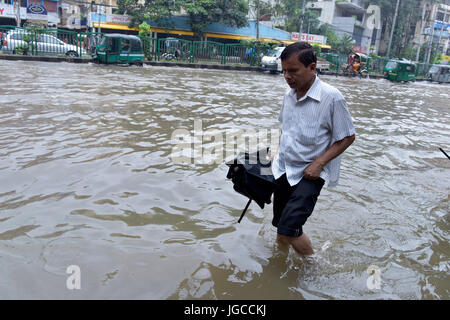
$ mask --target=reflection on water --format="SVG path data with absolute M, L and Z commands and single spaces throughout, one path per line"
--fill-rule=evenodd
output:
M 0 61 L 2 72 L 2 93 L 0 97 L 0 238 L 0 299 L 23 298 L 232 299 L 449 299 L 449 198 L 450 163 L 437 147 L 450 151 L 450 119 L 448 86 L 425 83 L 393 84 L 384 80 L 362 80 L 322 76 L 323 80 L 338 87 L 348 100 L 357 133 L 357 140 L 344 155 L 339 187 L 323 190 L 315 211 L 304 227 L 316 250 L 314 257 L 300 258 L 293 251 L 283 252 L 274 242 L 276 232 L 271 225 L 271 204 L 261 211 L 254 203 L 240 225 L 236 222 L 247 200 L 233 191 L 231 183 L 225 179 L 227 168 L 224 164 L 202 163 L 174 164 L 170 156 L 175 144 L 172 134 L 177 128 L 193 132 L 194 120 L 202 120 L 203 129 L 223 133 L 229 130 L 258 130 L 278 128 L 277 117 L 285 85 L 281 76 L 246 72 L 156 67 L 130 68 L 59 63 Z M 68 290 L 66 268 L 77 264 L 81 270 L 81 290 Z M 381 289 L 369 289 L 367 268 L 372 265 L 380 267 Z

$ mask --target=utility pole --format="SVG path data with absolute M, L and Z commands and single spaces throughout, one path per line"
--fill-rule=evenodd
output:
M 259 24 L 260 12 L 260 8 L 259 3 L 260 5 L 260 0 L 257 0 L 256 3 L 256 32 L 257 32 L 256 36 L 256 40 L 259 41 Z
M 394 31 L 397 17 L 399 4 L 400 0 L 397 0 L 396 8 L 395 10 L 393 22 L 391 33 L 390 37 L 389 42 L 387 53 L 387 58 L 391 57 L 390 56 L 390 53 L 391 47 L 393 36 Z
M 303 21 L 305 13 L 305 0 L 303 0 L 302 9 L 302 14 L 300 18 L 300 22 L 299 35 L 299 41 L 301 41 L 302 34 L 303 30 Z
M 16 26 L 19 27 L 21 26 L 20 8 L 20 0 L 15 0 L 13 4 L 14 4 L 13 8 L 14 8 L 16 19 Z
M 422 13 L 421 26 L 419 36 L 419 42 L 417 50 L 416 57 L 415 61 L 418 62 L 419 60 L 420 52 L 422 44 L 422 36 L 424 24 L 424 21 L 426 9 L 427 4 L 425 2 L 424 4 Z
M 103 8 L 103 6 L 101 5 L 97 5 L 98 22 L 98 33 L 101 33 L 101 26 L 100 28 L 101 20 L 101 15 Z
M 432 48 L 434 36 L 434 26 L 438 9 L 438 5 L 435 4 L 433 10 L 433 12 L 431 16 L 432 17 L 431 21 L 430 32 L 430 36 L 428 40 L 427 50 L 426 63 L 429 63 L 431 56 Z
M 446 3 L 444 17 L 443 16 L 443 21 L 441 23 L 441 27 L 438 43 L 438 47 L 437 47 L 439 51 L 439 48 L 441 41 L 443 31 L 444 27 L 445 23 L 446 25 L 447 8 L 447 4 Z
M 92 19 L 92 13 L 94 12 L 94 8 L 95 2 L 96 1 L 92 0 L 90 4 L 89 19 L 89 27 L 91 28 L 91 32 L 94 33 L 95 31 L 94 25 Z

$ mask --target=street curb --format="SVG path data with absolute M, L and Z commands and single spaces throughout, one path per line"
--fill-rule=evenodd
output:
M 227 70 L 250 71 L 262 72 L 266 71 L 265 69 L 260 67 L 240 66 L 221 65 L 217 64 L 206 64 L 188 63 L 172 62 L 150 61 L 144 61 L 144 64 L 148 65 L 159 66 L 163 66 L 174 67 L 172 66 L 191 68 L 212 69 Z
M 195 68 L 208 69 L 225 70 L 248 71 L 253 71 L 262 72 L 266 71 L 265 69 L 260 67 L 240 66 L 234 66 L 214 64 L 203 64 L 189 63 L 171 62 L 149 61 L 144 61 L 144 64 L 149 65 L 157 66 L 178 67 Z M 0 54 L 0 59 L 6 60 L 21 61 L 33 61 L 56 62 L 86 63 L 94 63 L 94 59 L 60 57 L 40 56 L 12 55 Z
M 55 62 L 61 62 L 82 63 L 86 63 L 93 62 L 93 59 L 79 58 L 59 57 L 43 56 L 39 56 L 17 55 L 10 55 L 0 54 L 0 59 L 4 60 L 23 61 L 34 61 Z

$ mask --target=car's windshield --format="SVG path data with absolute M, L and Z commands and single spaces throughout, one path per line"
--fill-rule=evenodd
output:
M 37 40 L 40 42 L 51 44 L 63 44 L 63 42 L 57 38 L 53 36 L 49 35 L 41 35 L 39 39 Z
M 269 52 L 268 56 L 272 57 L 276 57 L 278 58 L 281 54 L 284 49 L 284 47 L 279 47 L 274 49 Z
M 15 32 L 10 34 L 10 39 L 15 40 L 24 40 L 24 38 L 29 38 L 30 36 L 30 34 L 24 33 L 17 33 Z
M 102 37 L 99 42 L 98 45 L 102 46 L 106 44 L 106 37 Z
M 391 61 L 387 63 L 386 68 L 391 69 L 395 69 L 397 66 L 397 62 Z
M 438 66 L 434 66 L 428 71 L 431 73 L 435 73 L 439 71 L 439 67 Z

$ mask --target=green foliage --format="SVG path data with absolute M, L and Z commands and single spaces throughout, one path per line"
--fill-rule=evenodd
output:
M 152 33 L 150 25 L 148 25 L 144 20 L 139 26 L 139 36 L 151 36 Z
M 321 48 L 319 44 L 315 43 L 313 43 L 312 46 L 317 55 L 320 54 L 321 50 Z
M 347 35 L 347 34 L 343 36 L 338 43 L 335 49 L 340 53 L 345 54 L 349 54 L 351 53 L 354 46 L 354 42 L 353 38 L 349 35 Z
M 443 56 L 440 52 L 439 54 L 437 54 L 435 58 L 432 61 L 433 64 L 441 64 Z
M 376 54 L 376 53 L 372 51 L 372 52 L 369 53 L 369 57 L 371 57 L 375 59 L 379 59 L 382 57 Z
M 410 46 L 405 46 L 401 51 L 399 55 L 399 58 L 405 58 L 409 60 L 415 60 L 417 49 Z
M 35 25 L 31 24 L 28 24 L 24 31 L 23 29 L 24 34 L 22 38 L 22 39 L 26 44 L 15 47 L 15 51 L 17 55 L 18 54 L 27 55 L 31 53 L 36 49 L 36 45 L 37 39 L 42 31 L 40 26 Z
M 23 55 L 28 55 L 28 54 L 30 50 L 30 46 L 28 45 L 18 45 L 20 46 L 16 46 L 14 50 L 16 54 Z
M 255 19 L 257 19 L 256 14 L 259 10 L 259 17 L 260 19 L 265 16 L 271 17 L 275 15 L 276 15 L 276 10 L 272 3 L 264 1 L 265 0 L 250 0 L 248 1 L 249 7 L 252 7 L 255 14 Z
M 268 54 L 269 51 L 279 46 L 281 44 L 279 43 L 274 41 L 269 42 L 265 41 L 253 40 L 242 40 L 241 39 L 240 44 L 248 48 L 253 48 L 251 51 L 254 58 L 252 65 L 259 65 L 263 56 Z
M 144 54 L 146 59 L 148 60 L 152 60 L 153 56 L 152 54 L 153 50 L 153 43 L 150 37 L 151 37 L 152 32 L 150 27 L 146 22 L 142 22 L 139 26 L 139 35 L 141 39 L 143 47 Z
M 144 5 L 138 3 L 138 0 L 118 0 L 117 4 L 121 13 L 131 16 L 131 21 L 128 27 L 136 27 L 144 21 L 151 21 L 166 28 L 173 28 L 170 18 L 175 14 L 178 13 L 183 9 L 187 16 L 191 28 L 194 33 L 198 35 L 202 35 L 205 28 L 213 22 L 219 22 L 231 27 L 242 27 L 247 25 L 247 21 L 246 17 L 248 10 L 248 3 L 244 0 L 174 0 L 170 1 L 164 0 L 146 0 Z
M 245 40 L 245 39 L 240 41 L 241 44 L 248 47 L 255 47 L 262 48 L 262 50 L 269 50 L 274 49 L 274 48 L 279 46 L 280 44 L 279 42 L 273 41 L 267 41 L 249 40 Z
M 400 0 L 399 4 L 398 13 L 391 46 L 391 56 L 398 57 L 403 57 L 406 55 L 415 60 L 415 52 L 416 48 L 411 51 L 408 46 L 412 45 L 414 36 L 414 27 L 421 19 L 423 6 L 424 4 L 422 0 Z M 366 7 L 370 4 L 377 5 L 381 8 L 381 19 L 383 30 L 389 31 L 381 36 L 388 37 L 386 40 L 387 42 L 392 28 L 397 0 L 363 0 L 363 6 Z M 428 0 L 427 2 L 431 4 L 439 2 L 439 0 Z M 433 19 L 426 15 L 425 20 Z M 430 10 L 428 9 L 428 15 L 430 14 Z

